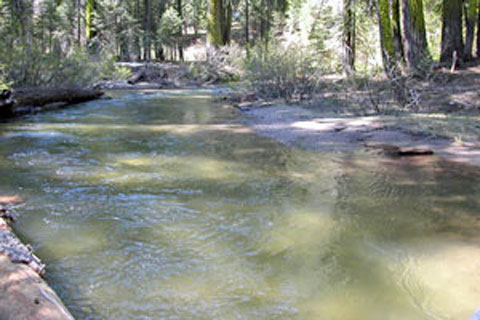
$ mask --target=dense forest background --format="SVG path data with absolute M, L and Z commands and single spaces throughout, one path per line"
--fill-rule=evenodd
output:
M 153 61 L 184 62 L 192 73 L 216 72 L 223 80 L 247 79 L 259 90 L 287 97 L 305 95 L 319 85 L 325 76 L 334 75 L 376 76 L 382 74 L 392 79 L 409 75 L 425 77 L 436 67 L 457 68 L 478 56 L 480 49 L 479 0 L 208 0 L 0 0 L 0 86 L 50 86 L 60 84 L 90 84 L 102 79 L 120 79 L 130 76 L 129 71 L 116 62 Z

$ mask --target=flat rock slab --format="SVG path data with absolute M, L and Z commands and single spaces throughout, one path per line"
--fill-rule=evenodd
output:
M 419 146 L 420 147 L 401 147 L 396 145 L 390 144 L 378 143 L 372 142 L 368 142 L 364 144 L 366 148 L 380 149 L 388 155 L 393 156 L 405 157 L 410 156 L 426 156 L 433 155 L 434 151 L 431 148 Z
M 6 207 L 0 207 L 0 319 L 3 320 L 69 320 L 74 319 L 56 294 L 41 277 L 44 272 L 44 266 L 38 258 L 32 253 L 30 248 L 22 243 L 16 236 L 7 223 L 7 220 L 13 221 L 17 218 Z M 7 200 L 7 197 L 0 197 L 0 200 Z M 15 200 L 15 197 L 10 197 L 9 200 Z
M 41 279 L 37 273 L 27 266 L 23 264 L 12 263 L 8 257 L 0 255 L 0 319 L 5 320 L 69 320 L 74 319 L 73 317 L 64 306 L 59 298 L 51 288 Z

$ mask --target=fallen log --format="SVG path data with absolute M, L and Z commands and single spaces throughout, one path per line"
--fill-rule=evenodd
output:
M 21 243 L 7 224 L 7 220 L 12 221 L 14 216 L 7 208 L 1 206 L 0 217 L 0 319 L 9 320 L 19 319 L 32 320 L 42 319 L 49 320 L 70 320 L 74 319 L 53 290 L 41 278 L 44 272 L 44 266 L 36 256 L 32 253 L 30 248 Z
M 96 89 L 72 87 L 46 88 L 24 88 L 16 89 L 12 92 L 3 90 L 0 94 L 0 117 L 6 118 L 38 111 L 56 109 L 64 107 L 68 105 L 84 102 L 100 98 L 104 93 L 100 90 Z
M 13 110 L 13 106 L 15 101 L 11 98 L 11 91 L 7 90 L 3 90 L 1 91 L 0 92 L 0 116 L 7 117 L 11 115 Z
M 96 99 L 102 96 L 103 92 L 97 89 L 82 88 L 76 87 L 60 87 L 58 88 L 21 88 L 13 91 L 12 97 L 15 102 L 14 105 L 14 111 L 21 107 L 41 107 L 47 105 L 56 103 L 73 104 L 84 102 Z

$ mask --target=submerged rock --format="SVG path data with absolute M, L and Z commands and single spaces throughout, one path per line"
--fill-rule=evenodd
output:
M 433 155 L 434 151 L 428 148 L 422 147 L 402 147 L 390 144 L 376 143 L 367 142 L 365 145 L 368 148 L 380 149 L 388 155 L 393 156 L 405 157 L 414 156 L 426 156 Z

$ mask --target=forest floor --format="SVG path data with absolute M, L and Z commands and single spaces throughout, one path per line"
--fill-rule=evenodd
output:
M 290 145 L 318 151 L 347 150 L 364 147 L 396 156 L 425 154 L 430 152 L 452 161 L 480 166 L 480 74 L 480 67 L 474 66 L 463 70 L 452 72 L 437 72 L 433 80 L 415 82 L 410 90 L 417 95 L 416 105 L 405 110 L 391 102 L 388 83 L 380 81 L 370 81 L 348 86 L 343 80 L 333 79 L 323 90 L 308 101 L 288 104 L 279 100 L 261 100 L 250 92 L 237 92 L 225 100 L 242 112 L 246 117 L 245 122 L 260 134 Z

